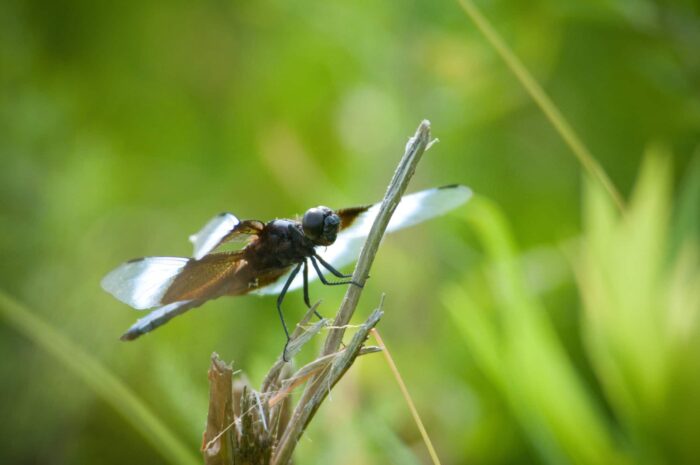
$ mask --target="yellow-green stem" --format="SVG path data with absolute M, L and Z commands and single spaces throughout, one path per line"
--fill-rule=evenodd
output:
M 519 59 L 503 40 L 489 22 L 481 13 L 472 0 L 459 0 L 461 7 L 492 46 L 519 81 L 572 151 L 587 173 L 594 179 L 602 185 L 606 192 L 610 195 L 618 209 L 623 213 L 625 205 L 622 197 L 600 165 L 559 110 Z
M 394 361 L 390 353 L 375 327 L 371 332 L 374 336 L 397 382 L 407 404 L 413 418 L 419 430 L 434 465 L 441 465 L 439 458 L 420 417 L 406 386 Z

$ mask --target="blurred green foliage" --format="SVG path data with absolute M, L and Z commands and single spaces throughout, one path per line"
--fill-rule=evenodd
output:
M 595 187 L 581 188 L 580 168 L 553 130 L 456 4 L 448 2 L 140 2 L 114 3 L 5 0 L 0 9 L 0 287 L 123 380 L 190 450 L 197 452 L 206 416 L 208 357 L 214 349 L 257 382 L 280 350 L 284 338 L 270 298 L 220 299 L 171 323 L 147 337 L 126 345 L 116 338 L 140 315 L 100 291 L 99 278 L 124 259 L 145 255 L 189 255 L 187 236 L 220 210 L 258 219 L 293 216 L 313 205 L 346 206 L 379 200 L 406 139 L 422 118 L 429 118 L 440 142 L 425 156 L 410 190 L 454 182 L 470 185 L 482 197 L 459 215 L 439 219 L 385 240 L 363 300 L 364 316 L 387 293 L 382 329 L 445 463 L 698 463 L 699 354 L 697 258 L 700 193 L 700 10 L 695 1 L 492 2 L 483 10 L 546 89 L 624 194 L 630 193 L 645 151 L 658 153 L 647 164 L 625 217 L 619 219 Z M 0 323 L 0 463 L 165 463 L 161 454 L 79 378 L 2 319 Z M 366 357 L 339 386 L 315 420 L 299 450 L 299 463 L 426 463 L 423 445 L 381 357 Z M 311 292 L 331 314 L 343 292 L 314 285 Z M 301 296 L 293 293 L 286 302 L 289 322 L 303 315 Z
M 443 303 L 450 309 L 480 372 L 489 381 L 485 396 L 497 395 L 546 463 L 614 464 L 619 463 L 696 463 L 700 453 L 692 438 L 700 431 L 700 410 L 692 393 L 700 389 L 696 363 L 700 339 L 700 253 L 697 230 L 683 228 L 681 245 L 673 255 L 669 231 L 671 217 L 668 160 L 653 156 L 648 159 L 629 208 L 621 218 L 612 201 L 599 185 L 587 185 L 584 232 L 576 246 L 570 246 L 583 306 L 579 334 L 594 379 L 586 380 L 587 367 L 577 367 L 565 350 L 542 305 L 524 281 L 523 266 L 502 213 L 490 203 L 478 198 L 466 217 L 478 233 L 489 258 L 482 270 L 469 273 L 464 283 L 446 288 Z M 681 201 L 700 205 L 696 184 L 685 191 L 692 196 Z M 490 291 L 483 292 L 483 282 L 488 282 Z

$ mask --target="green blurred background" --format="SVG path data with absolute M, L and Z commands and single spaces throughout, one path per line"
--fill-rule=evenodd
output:
M 482 197 L 459 212 L 387 238 L 378 256 L 356 318 L 366 316 L 386 292 L 386 314 L 380 326 L 445 464 L 598 463 L 700 463 L 700 346 L 696 332 L 698 307 L 697 239 L 700 129 L 700 6 L 693 0 L 483 2 L 484 12 L 549 93 L 626 197 L 632 190 L 646 151 L 671 162 L 672 174 L 666 176 L 663 162 L 649 162 L 647 181 L 628 223 L 616 224 L 596 189 L 584 189 L 580 167 L 563 142 L 456 2 L 407 1 L 116 2 L 4 0 L 0 12 L 0 287 L 123 379 L 195 455 L 206 419 L 208 359 L 215 350 L 258 385 L 284 343 L 272 298 L 221 299 L 176 320 L 147 337 L 127 344 L 117 338 L 140 314 L 100 290 L 99 279 L 121 261 L 142 255 L 190 255 L 188 237 L 217 212 L 230 211 L 242 218 L 292 217 L 317 204 L 339 207 L 379 201 L 407 139 L 422 118 L 430 119 L 439 142 L 423 159 L 409 190 L 451 183 L 465 183 Z M 0 463 L 167 463 L 145 437 L 74 374 L 5 319 L 0 319 Z M 363 357 L 321 410 L 298 449 L 298 463 L 372 464 L 428 463 L 425 449 L 381 355 Z M 323 299 L 322 313 L 333 314 L 343 291 L 314 284 L 311 297 Z M 496 284 L 511 268 L 524 276 L 515 297 Z M 305 310 L 297 292 L 286 299 L 287 321 L 297 321 Z M 657 331 L 668 318 L 683 321 L 682 344 L 673 332 Z M 591 277 L 600 271 L 614 286 L 610 300 Z M 520 308 L 486 324 L 496 307 Z M 680 285 L 683 298 L 655 302 Z M 650 293 L 653 303 L 624 300 L 641 294 Z M 511 359 L 499 352 L 505 346 L 526 358 Z M 618 319 L 608 317 L 624 306 L 633 310 Z M 658 270 L 651 278 L 635 275 L 640 269 Z M 638 231 L 650 232 L 637 242 L 629 240 Z M 489 323 L 499 329 L 487 344 Z M 527 314 L 535 319 L 508 327 Z

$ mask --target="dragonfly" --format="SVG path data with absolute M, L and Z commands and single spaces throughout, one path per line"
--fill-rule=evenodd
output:
M 290 336 L 282 311 L 283 300 L 289 291 L 303 288 L 304 303 L 310 308 L 309 283 L 317 278 L 325 285 L 363 285 L 352 280 L 352 275 L 342 273 L 337 269 L 354 262 L 379 212 L 381 203 L 335 210 L 322 206 L 309 208 L 300 219 L 276 219 L 266 222 L 258 220 L 240 220 L 231 213 L 222 213 L 213 218 L 198 232 L 189 237 L 194 249 L 192 257 L 146 257 L 129 260 L 107 274 L 101 281 L 102 288 L 119 300 L 137 310 L 151 310 L 146 316 L 137 320 L 120 338 L 126 341 L 133 340 L 165 324 L 174 318 L 209 301 L 223 296 L 260 295 L 277 295 L 276 306 L 286 338 L 284 356 Z M 447 213 L 468 201 L 472 194 L 469 188 L 456 184 L 419 191 L 402 197 L 385 231 L 390 233 Z M 221 251 L 222 245 L 241 240 L 246 244 L 237 250 Z M 324 275 L 324 271 L 335 276 L 330 280 Z

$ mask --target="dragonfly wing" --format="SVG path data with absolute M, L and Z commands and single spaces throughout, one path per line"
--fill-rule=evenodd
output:
M 199 232 L 190 236 L 189 239 L 193 244 L 194 248 L 193 253 L 193 257 L 197 260 L 201 259 L 219 246 L 227 242 L 247 236 L 256 235 L 260 233 L 264 227 L 263 223 L 257 220 L 246 220 L 240 221 L 232 213 L 221 213 L 208 222 Z
M 155 309 L 150 312 L 144 317 L 138 320 L 119 338 L 124 341 L 133 340 L 149 332 L 166 323 L 171 319 L 186 312 L 187 311 L 202 304 L 202 301 L 191 300 L 185 301 L 175 302 Z
M 397 206 L 386 229 L 386 233 L 391 233 L 403 229 L 444 214 L 466 203 L 472 195 L 471 189 L 457 184 L 420 191 L 404 196 Z M 362 246 L 371 229 L 381 207 L 381 202 L 367 207 L 358 207 L 341 210 L 337 213 L 341 216 L 341 229 L 335 242 L 330 247 L 317 249 L 317 253 L 325 260 L 336 268 L 340 268 L 354 262 L 358 257 Z
M 161 300 L 177 276 L 189 261 L 187 258 L 171 257 L 147 257 L 127 262 L 119 266 L 104 277 L 101 282 L 102 288 L 121 301 L 136 309 L 142 310 L 160 306 Z
M 403 196 L 396 208 L 388 225 L 386 233 L 390 233 L 419 223 L 448 212 L 467 202 L 472 195 L 471 190 L 465 186 L 459 185 L 451 185 L 421 191 Z M 338 242 L 350 237 L 367 237 L 381 207 L 381 202 L 370 206 L 344 209 L 337 212 L 341 219 L 341 230 L 338 235 Z
M 472 195 L 471 189 L 461 185 L 452 185 L 425 190 L 407 195 L 402 198 L 394 212 L 387 228 L 387 234 L 396 231 L 444 214 L 466 203 Z M 324 248 L 320 247 L 316 249 L 316 253 L 336 268 L 340 268 L 356 261 L 362 246 L 381 208 L 380 202 L 373 205 L 338 210 L 337 214 L 341 217 L 341 229 L 335 242 L 330 246 Z M 260 288 L 253 292 L 261 295 L 278 294 L 281 290 L 288 277 L 288 273 L 268 285 Z M 303 287 L 303 276 L 297 276 L 290 286 L 289 291 Z M 316 273 L 309 273 L 309 281 L 317 279 Z
M 193 257 L 198 260 L 202 258 L 220 244 L 222 239 L 234 229 L 240 222 L 232 213 L 222 213 L 212 219 L 198 232 L 190 236 L 189 239 L 194 248 L 193 253 Z
M 186 300 L 209 300 L 220 296 L 225 293 L 240 294 L 247 292 L 249 283 L 253 278 L 240 251 L 232 252 L 209 254 L 200 260 L 174 257 L 148 257 L 132 260 L 121 265 L 104 277 L 101 284 L 103 288 L 121 301 L 136 309 L 142 310 Z

